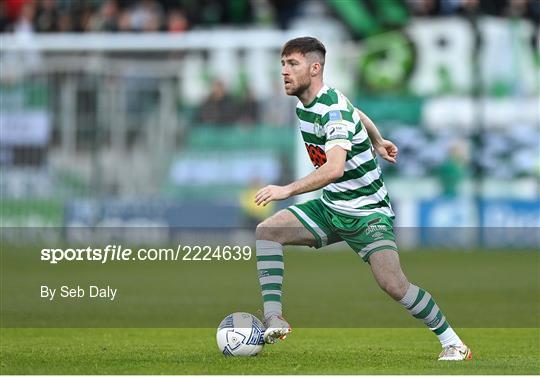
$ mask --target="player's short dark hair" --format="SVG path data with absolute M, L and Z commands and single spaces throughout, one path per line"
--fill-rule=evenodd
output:
M 299 53 L 305 56 L 307 54 L 313 52 L 321 54 L 321 63 L 324 64 L 326 49 L 324 45 L 318 39 L 311 37 L 300 37 L 287 41 L 283 47 L 281 52 L 281 56 L 288 56 L 294 53 Z

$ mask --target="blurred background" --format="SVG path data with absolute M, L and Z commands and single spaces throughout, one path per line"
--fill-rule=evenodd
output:
M 398 165 L 381 163 L 400 228 L 416 229 L 401 241 L 407 246 L 428 245 L 440 238 L 456 247 L 454 232 L 433 233 L 433 228 L 528 228 L 532 234 L 540 225 L 540 1 L 526 0 L 145 0 L 1 0 L 0 5 L 0 178 L 2 227 L 99 226 L 134 227 L 254 227 L 258 221 L 292 201 L 258 209 L 251 203 L 255 190 L 265 184 L 285 184 L 312 170 L 299 134 L 294 113 L 296 101 L 284 94 L 280 73 L 280 47 L 290 38 L 308 35 L 320 38 L 328 49 L 325 82 L 341 90 L 378 125 L 384 137 L 396 142 L 400 151 Z M 476 241 L 498 247 L 506 244 L 523 246 L 521 236 L 510 241 L 498 231 L 488 237 L 471 236 Z

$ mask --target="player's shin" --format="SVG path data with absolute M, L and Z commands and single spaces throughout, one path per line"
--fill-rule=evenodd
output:
M 283 246 L 279 243 L 273 241 L 263 240 L 256 240 L 256 247 L 257 266 L 264 306 L 264 317 L 267 318 L 274 315 L 282 316 L 282 308 L 281 299 L 284 268 L 283 257 Z
M 421 320 L 438 337 L 443 348 L 452 345 L 459 345 L 463 344 L 461 340 L 455 332 L 449 325 L 444 315 L 435 302 L 430 293 L 417 286 L 410 284 L 405 296 L 399 301 L 408 311 L 414 317 Z

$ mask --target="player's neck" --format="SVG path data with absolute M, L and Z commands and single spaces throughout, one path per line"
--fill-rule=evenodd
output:
M 298 96 L 298 98 L 303 105 L 306 106 L 308 105 L 314 100 L 318 93 L 324 85 L 324 84 L 321 80 L 320 82 L 314 83 L 302 93 Z

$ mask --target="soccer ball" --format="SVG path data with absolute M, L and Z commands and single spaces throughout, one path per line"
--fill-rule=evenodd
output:
M 216 336 L 218 347 L 223 354 L 229 356 L 254 356 L 262 351 L 264 344 L 264 327 L 261 321 L 256 317 L 248 313 L 242 312 L 237 312 L 229 315 L 224 318 L 219 325 Z

